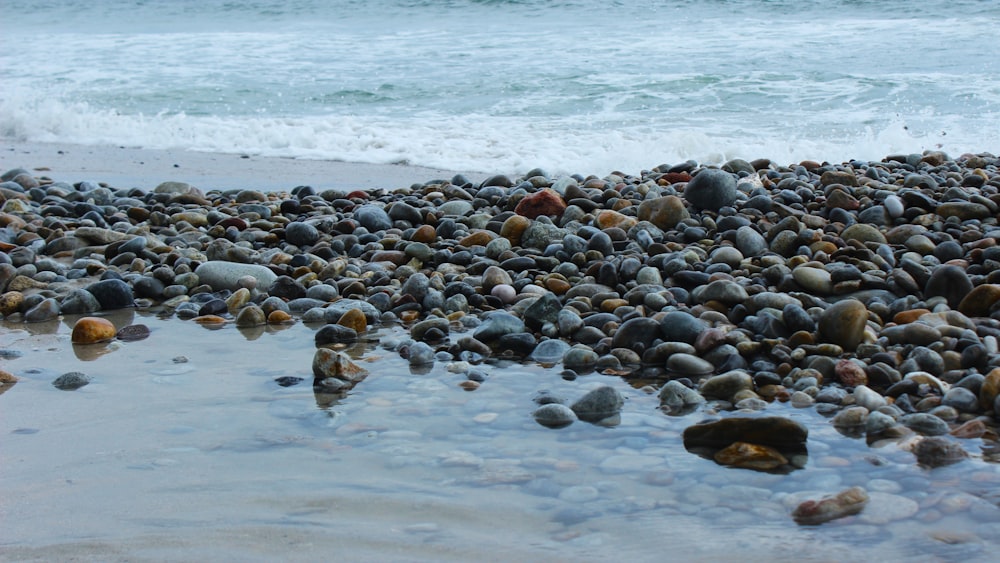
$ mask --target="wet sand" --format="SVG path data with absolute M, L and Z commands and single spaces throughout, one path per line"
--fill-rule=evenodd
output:
M 2 141 L 0 145 L 0 171 L 23 167 L 39 175 L 70 182 L 86 181 L 105 182 L 116 188 L 138 188 L 149 191 L 164 181 L 187 182 L 203 190 L 254 189 L 267 191 L 288 190 L 300 185 L 309 185 L 317 189 L 358 189 L 407 187 L 416 182 L 424 182 L 432 178 L 450 178 L 458 172 L 406 165 L 355 163 L 198 152 L 181 150 L 156 150 L 124 147 L 37 143 Z M 472 181 L 484 179 L 485 173 L 463 172 Z

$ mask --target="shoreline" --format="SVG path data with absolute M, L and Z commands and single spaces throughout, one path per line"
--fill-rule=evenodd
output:
M 682 517 L 697 547 L 719 545 L 717 522 L 735 523 L 754 542 L 766 531 L 788 545 L 813 541 L 812 526 L 823 525 L 864 539 L 887 524 L 908 532 L 873 548 L 896 553 L 945 527 L 962 531 L 962 543 L 936 547 L 949 560 L 959 548 L 967 559 L 995 549 L 997 530 L 995 499 L 980 492 L 1000 488 L 1000 268 L 1000 158 L 931 153 L 833 165 L 730 161 L 720 169 L 685 163 L 633 177 L 492 177 L 476 186 L 429 182 L 383 193 L 217 191 L 173 183 L 145 193 L 41 182 L 29 172 L 6 171 L 0 226 L 0 393 L 4 395 L 3 452 L 16 462 L 3 482 L 25 501 L 10 509 L 7 551 L 21 558 L 56 558 L 70 551 L 99 558 L 111 538 L 132 558 L 153 550 L 176 557 L 243 550 L 247 522 L 270 522 L 258 537 L 306 526 L 359 530 L 346 545 L 330 536 L 310 545 L 337 543 L 354 559 L 419 543 L 448 551 L 479 544 L 469 511 L 448 501 L 448 494 L 486 506 L 501 496 L 532 517 L 527 559 L 593 545 L 621 554 L 639 539 L 622 508 L 661 527 Z M 343 518 L 341 492 L 356 490 L 390 502 L 360 519 Z M 409 496 L 430 494 L 445 500 L 415 514 L 387 520 Z M 32 535 L 49 523 L 54 509 L 73 515 L 58 534 Z M 486 526 L 515 545 L 526 528 Z M 723 491 L 732 470 L 744 470 L 740 491 Z M 627 527 L 600 536 L 602 515 Z M 655 542 L 634 548 L 642 556 L 664 552 Z M 290 479 L 289 467 L 318 481 Z M 832 543 L 812 553 L 846 552 Z M 662 497 L 662 505 L 632 502 Z
M 449 179 L 460 172 L 473 181 L 481 181 L 487 176 L 483 173 L 455 171 L 398 164 L 377 164 L 205 152 L 59 143 L 45 143 L 4 140 L 0 143 L 0 170 L 24 168 L 37 175 L 68 182 L 90 181 L 106 183 L 115 188 L 138 188 L 151 192 L 160 182 L 171 181 L 185 182 L 204 190 L 253 189 L 267 191 L 287 191 L 302 184 L 318 189 L 397 189 L 436 178 Z

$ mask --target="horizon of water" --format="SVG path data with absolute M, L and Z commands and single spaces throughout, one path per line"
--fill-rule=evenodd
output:
M 630 172 L 689 159 L 708 163 L 765 157 L 776 161 L 878 159 L 892 153 L 942 149 L 954 157 L 966 152 L 1000 152 L 1000 40 L 1000 9 L 988 1 L 920 3 L 829 0 L 806 3 L 756 0 L 657 2 L 493 0 L 258 1 L 236 3 L 219 0 L 152 2 L 121 0 L 52 2 L 8 0 L 0 10 L 0 137 L 23 141 L 174 149 L 375 163 L 398 163 L 454 170 L 520 172 L 539 166 L 552 173 Z

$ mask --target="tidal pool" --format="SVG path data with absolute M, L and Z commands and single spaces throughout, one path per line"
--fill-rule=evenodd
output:
M 311 384 L 315 328 L 301 324 L 248 331 L 230 325 L 216 329 L 130 309 L 108 316 L 118 326 L 145 323 L 152 331 L 144 340 L 83 346 L 69 343 L 74 317 L 42 324 L 0 323 L 0 367 L 21 378 L 0 399 L 0 560 L 189 561 L 193 560 L 504 561 L 828 561 L 832 560 L 993 561 L 1000 548 L 1000 466 L 983 460 L 980 440 L 963 441 L 972 459 L 932 470 L 917 466 L 913 454 L 894 443 L 876 447 L 842 435 L 813 410 L 774 403 L 764 412 L 800 420 L 810 429 L 805 467 L 785 474 L 727 468 L 684 450 L 682 430 L 715 414 L 702 411 L 672 417 L 660 411 L 658 396 L 615 376 L 591 373 L 566 381 L 561 367 L 497 360 L 480 365 L 487 379 L 473 392 L 458 386 L 465 378 L 441 362 L 419 372 L 381 343 L 407 337 L 402 327 L 382 327 L 346 351 L 371 374 L 344 397 L 315 393 Z M 544 389 L 572 401 L 602 383 L 613 386 L 628 397 L 618 425 L 604 426 L 578 421 L 562 429 L 545 428 L 533 421 L 534 399 Z M 797 503 L 860 485 L 871 497 L 862 514 L 815 526 L 798 526 L 789 515 Z M 74 391 L 58 390 L 51 382 L 66 372 L 83 372 L 92 382 Z

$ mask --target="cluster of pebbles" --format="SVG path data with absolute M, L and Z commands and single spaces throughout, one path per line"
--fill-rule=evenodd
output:
M 875 440 L 909 440 L 919 461 L 932 466 L 959 461 L 970 454 L 963 441 L 978 438 L 993 444 L 1000 410 L 1000 159 L 988 153 L 953 158 L 937 151 L 837 164 L 806 162 L 784 167 L 765 159 L 709 167 L 690 161 L 629 175 L 551 177 L 537 169 L 516 180 L 500 174 L 475 185 L 461 175 L 402 188 L 347 192 L 300 186 L 285 194 L 248 189 L 204 192 L 186 183 L 166 182 L 149 191 L 57 182 L 18 168 L 3 174 L 0 186 L 0 312 L 7 321 L 35 322 L 132 306 L 155 307 L 184 319 L 249 327 L 297 321 L 316 324 L 316 384 L 334 392 L 351 388 L 366 374 L 336 347 L 363 338 L 373 324 L 399 322 L 409 327 L 409 339 L 386 343 L 417 367 L 443 363 L 468 375 L 466 390 L 490 383 L 480 364 L 489 358 L 520 358 L 563 367 L 566 379 L 591 371 L 624 377 L 637 388 L 659 394 L 664 412 L 764 412 L 773 401 L 814 408 L 845 434 Z M 622 394 L 606 386 L 568 405 L 561 397 L 540 393 L 535 419 L 548 426 L 612 420 L 622 406 Z M 761 443 L 739 438 L 754 424 L 749 413 L 746 424 L 722 442 L 740 443 L 733 465 L 770 469 L 779 465 Z

